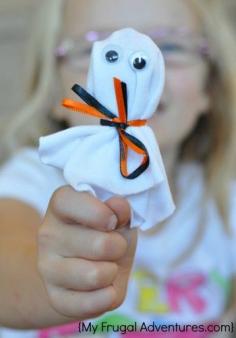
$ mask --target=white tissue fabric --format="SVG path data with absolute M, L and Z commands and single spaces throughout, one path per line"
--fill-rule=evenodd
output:
M 88 191 L 101 200 L 104 201 L 114 195 L 124 196 L 129 202 L 132 210 L 131 217 L 131 227 L 139 227 L 143 230 L 151 228 L 171 215 L 175 208 L 158 145 L 150 126 L 128 126 L 126 132 L 140 140 L 145 146 L 148 152 L 150 160 L 148 168 L 139 176 L 133 179 L 128 179 L 122 176 L 120 170 L 120 158 L 119 137 L 115 127 L 97 125 L 89 126 L 75 126 L 48 136 L 41 137 L 39 144 L 39 153 L 42 163 L 62 169 L 65 180 L 77 191 Z M 94 43 L 92 51 L 87 84 L 87 91 L 92 95 L 104 106 L 117 116 L 119 116 L 114 88 L 113 77 L 118 78 L 127 85 L 128 107 L 128 120 L 141 119 L 149 119 L 156 110 L 163 90 L 165 73 L 163 57 L 158 47 L 149 37 L 130 28 L 126 28 L 115 32 L 106 39 Z M 128 154 L 128 169 L 132 172 L 140 163 L 140 156 L 130 150 Z M 113 63 L 108 63 L 105 56 L 109 50 L 116 50 L 120 59 Z M 141 56 L 146 59 L 146 66 L 142 69 L 134 69 L 133 64 L 134 59 Z

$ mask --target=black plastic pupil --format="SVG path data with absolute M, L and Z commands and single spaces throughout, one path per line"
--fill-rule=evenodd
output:
M 144 68 L 146 64 L 146 60 L 142 57 L 136 57 L 133 62 L 133 66 L 137 69 L 142 69 Z
M 114 50 L 111 50 L 107 52 L 105 56 L 107 61 L 111 63 L 113 63 L 117 61 L 119 57 L 118 53 Z

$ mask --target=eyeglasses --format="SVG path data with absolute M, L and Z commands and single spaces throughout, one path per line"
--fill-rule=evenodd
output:
M 160 27 L 144 32 L 144 33 L 151 37 L 154 42 L 158 45 L 163 55 L 167 67 L 182 67 L 191 66 L 201 59 L 207 59 L 209 56 L 209 51 L 207 42 L 205 38 L 196 34 L 189 32 L 188 29 L 182 28 L 177 29 L 173 28 Z M 58 60 L 66 64 L 74 71 L 87 71 L 89 66 L 89 61 L 93 43 L 96 41 L 102 40 L 108 37 L 111 33 L 111 31 L 90 31 L 85 34 L 77 38 L 69 38 L 62 40 L 55 50 L 55 54 Z

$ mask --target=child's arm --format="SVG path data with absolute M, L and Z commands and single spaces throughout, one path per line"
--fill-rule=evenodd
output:
M 0 199 L 0 204 L 0 303 L 0 324 L 14 328 L 33 328 L 47 323 L 47 316 L 52 322 L 63 321 L 63 316 L 61 316 L 50 306 L 46 292 L 37 270 L 37 254 L 36 241 L 38 228 L 41 221 L 38 213 L 25 204 L 15 200 Z
M 43 222 L 36 211 L 27 205 L 15 200 L 0 200 L 0 303 L 5 305 L 0 307 L 0 324 L 8 327 L 30 329 L 58 325 L 99 315 L 116 307 L 123 301 L 134 254 L 136 241 L 136 231 L 127 229 L 121 234 L 117 232 L 107 230 L 106 225 L 112 215 L 116 215 L 119 228 L 123 223 L 127 224 L 130 216 L 128 203 L 124 199 L 118 198 L 113 198 L 103 203 L 87 193 L 78 193 L 68 186 L 60 189 L 53 195 Z M 132 236 L 127 250 L 127 234 Z M 37 239 L 39 243 L 39 254 L 37 259 Z M 42 279 L 37 267 L 38 265 L 41 273 Z

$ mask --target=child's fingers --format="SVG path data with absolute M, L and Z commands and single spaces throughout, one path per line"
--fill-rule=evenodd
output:
M 113 210 L 118 219 L 118 224 L 117 228 L 120 228 L 129 225 L 130 221 L 131 213 L 131 211 L 129 203 L 125 198 L 118 196 L 114 196 L 105 202 L 106 205 L 110 207 L 109 208 Z
M 80 224 L 96 229 L 100 230 L 105 231 L 113 230 L 117 225 L 117 218 L 113 211 L 106 205 L 98 199 L 93 196 L 89 193 L 85 192 L 76 192 L 72 187 L 68 186 L 63 187 L 58 189 L 53 195 L 49 207 L 50 211 L 54 213 L 57 217 L 69 223 L 76 223 Z
M 96 262 L 83 259 L 74 258 L 70 258 L 54 257 L 43 267 L 44 270 L 47 269 L 47 283 L 51 284 L 55 286 L 67 289 L 71 289 L 79 291 L 91 291 L 104 288 L 111 285 L 116 276 L 118 269 L 117 264 L 112 262 Z
M 111 286 L 101 289 L 93 291 L 82 292 L 71 290 L 64 289 L 53 286 L 48 287 L 48 292 L 51 303 L 55 310 L 60 313 L 68 317 L 78 318 L 81 320 L 91 318 L 99 314 L 101 314 L 107 311 L 111 308 L 115 301 L 116 293 L 113 287 Z
M 137 238 L 137 229 L 128 229 L 124 228 L 126 229 L 121 229 L 122 233 L 123 236 L 128 239 L 129 243 L 128 244 L 128 248 L 126 253 L 120 260 L 116 262 L 118 265 L 118 271 L 115 279 L 113 283 L 114 288 L 116 292 L 116 299 L 113 305 L 113 309 L 121 305 L 125 298 L 127 289 L 128 281 L 132 266 L 134 258 L 136 248 Z
M 48 221 L 50 221 L 50 227 L 42 226 L 39 232 L 39 247 L 41 252 L 49 253 L 59 255 L 57 256 L 80 258 L 99 261 L 114 261 L 120 259 L 125 253 L 127 249 L 127 240 L 122 235 L 115 231 L 109 232 L 98 231 L 93 229 L 75 224 L 64 224 L 55 220 L 53 215 L 48 217 Z

